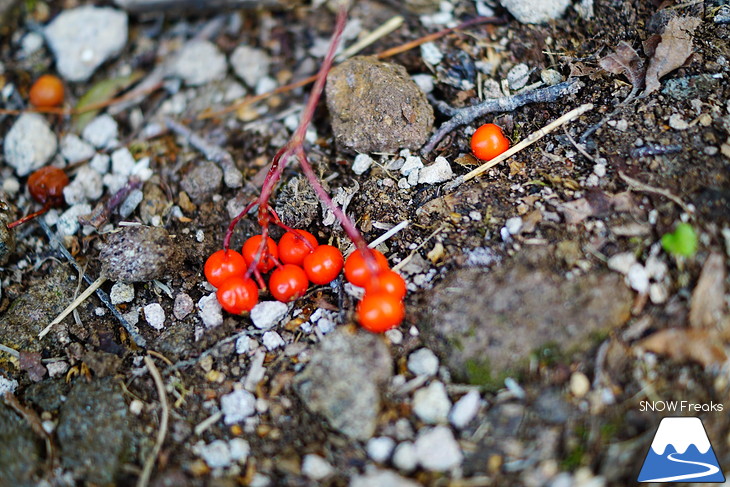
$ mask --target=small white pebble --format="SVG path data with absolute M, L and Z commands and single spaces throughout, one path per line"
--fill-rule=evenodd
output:
M 62 375 L 66 373 L 69 368 L 69 364 L 64 361 L 57 361 L 55 362 L 51 362 L 45 365 L 48 371 L 50 377 L 57 377 Z
M 451 409 L 448 416 L 450 422 L 456 429 L 462 429 L 468 425 L 474 418 L 477 414 L 481 406 L 481 397 L 478 391 L 472 390 L 458 400 Z
M 215 293 L 211 293 L 211 294 L 204 296 L 198 301 L 199 315 L 206 328 L 211 328 L 219 326 L 223 323 L 223 317 L 222 308 L 218 301 Z
M 233 460 L 242 464 L 245 463 L 251 451 L 249 443 L 243 438 L 234 438 L 229 441 L 229 448 L 232 460 Z
M 398 329 L 394 328 L 394 329 L 387 330 L 384 334 L 385 336 L 392 344 L 397 345 L 401 344 L 403 340 L 403 333 Z
M 676 130 L 685 130 L 689 128 L 689 124 L 684 120 L 680 114 L 675 113 L 670 116 L 668 123 L 670 127 Z
M 444 384 L 438 381 L 434 381 L 428 386 L 418 390 L 414 393 L 413 402 L 413 411 L 419 419 L 426 423 L 432 424 L 443 423 L 447 422 L 447 417 L 452 405 L 445 388 Z
M 420 45 L 420 51 L 424 62 L 432 66 L 438 65 L 443 59 L 443 54 L 436 44 L 432 42 L 428 42 Z
M 276 332 L 272 331 L 269 331 L 264 334 L 262 338 L 262 342 L 266 349 L 270 351 L 285 345 L 285 342 L 281 336 Z
M 399 444 L 395 449 L 392 459 L 393 465 L 400 470 L 404 472 L 410 472 L 416 469 L 418 461 L 415 445 L 411 442 L 406 441 Z
M 145 319 L 149 325 L 158 330 L 164 328 L 165 317 L 165 313 L 162 307 L 159 303 L 153 303 L 144 307 L 144 311 Z
M 127 176 L 131 175 L 134 169 L 136 162 L 130 151 L 125 147 L 115 150 L 111 155 L 111 163 L 112 173 L 116 175 Z
M 194 447 L 194 451 L 201 457 L 210 468 L 223 468 L 229 466 L 231 463 L 231 454 L 228 443 L 222 440 L 216 440 L 208 444 Z
M 577 398 L 582 398 L 589 392 L 590 388 L 590 382 L 586 375 L 581 372 L 574 372 L 571 376 L 569 385 L 571 393 Z
M 130 402 L 129 409 L 130 413 L 131 413 L 136 416 L 137 416 L 142 412 L 144 405 L 144 404 L 141 400 L 135 399 Z
M 303 475 L 311 480 L 318 481 L 325 479 L 334 473 L 334 469 L 330 463 L 320 456 L 315 454 L 306 454 L 303 459 L 301 469 Z
M 116 305 L 122 303 L 128 303 L 134 300 L 135 296 L 135 290 L 133 285 L 131 284 L 120 282 L 116 282 L 112 287 L 110 293 L 110 297 L 112 304 Z
M 616 254 L 609 258 L 607 264 L 609 269 L 620 273 L 624 275 L 628 274 L 629 271 L 632 265 L 636 264 L 636 259 L 635 255 L 631 252 L 625 252 Z
M 627 277 L 630 287 L 641 294 L 647 293 L 649 286 L 649 278 L 644 266 L 638 263 L 634 263 L 630 268 Z
M 19 385 L 17 381 L 12 379 L 9 379 L 1 375 L 0 376 L 0 396 L 4 396 L 6 392 L 13 394 Z
M 421 169 L 419 172 L 418 184 L 438 184 L 449 180 L 453 178 L 453 171 L 450 164 L 446 158 L 440 156 L 435 159 L 434 163 Z
M 97 117 L 87 124 L 82 133 L 83 138 L 97 148 L 103 149 L 112 147 L 117 144 L 118 126 L 116 121 L 109 114 L 104 114 Z
M 461 450 L 458 443 L 455 439 L 451 430 L 445 426 L 437 426 L 430 429 L 421 429 L 415 443 L 416 455 L 419 463 L 425 470 L 443 472 L 449 470 L 461 464 L 463 457 Z
M 238 423 L 251 416 L 255 413 L 255 407 L 256 399 L 254 395 L 245 390 L 234 390 L 234 391 L 221 397 L 221 409 L 224 416 L 224 424 L 231 424 Z
M 264 301 L 255 305 L 249 314 L 253 323 L 258 329 L 267 330 L 278 324 L 284 317 L 288 310 L 288 305 L 278 301 Z
M 522 228 L 523 224 L 522 218 L 517 216 L 518 217 L 512 217 L 506 220 L 505 227 L 510 234 L 511 235 L 515 235 L 519 233 Z
M 395 446 L 395 442 L 392 438 L 385 436 L 381 437 L 375 437 L 368 440 L 366 447 L 366 451 L 369 457 L 374 461 L 380 463 L 386 462 L 389 458 Z
M 529 77 L 530 69 L 525 63 L 521 63 L 511 68 L 507 74 L 507 81 L 511 90 L 518 90 L 522 88 L 527 84 Z
M 352 167 L 353 172 L 358 175 L 361 175 L 368 170 L 375 161 L 367 154 L 358 154 L 355 158 Z
M 434 376 L 438 372 L 439 360 L 437 356 L 428 348 L 421 348 L 411 353 L 408 358 L 407 367 L 415 376 Z

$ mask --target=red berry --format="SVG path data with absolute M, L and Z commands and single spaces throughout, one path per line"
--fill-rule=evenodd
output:
M 329 245 L 320 245 L 311 253 L 304 258 L 303 263 L 304 270 L 309 280 L 313 283 L 319 285 L 323 285 L 329 283 L 337 277 L 341 271 L 344 265 L 344 260 L 341 252 L 336 247 Z
M 209 283 L 218 288 L 225 281 L 231 277 L 237 276 L 242 277 L 245 273 L 247 269 L 247 263 L 241 254 L 231 249 L 225 250 L 221 249 L 212 254 L 207 260 L 204 267 L 204 273 Z
M 366 294 L 357 306 L 358 319 L 362 327 L 371 332 L 376 333 L 384 332 L 397 326 L 403 321 L 405 314 L 405 309 L 402 300 L 390 294 L 382 292 L 377 292 L 370 294 Z
M 264 250 L 257 265 L 258 270 L 265 273 L 272 269 L 275 265 L 278 258 L 278 249 L 275 241 L 271 238 L 267 236 L 267 246 Z M 258 254 L 259 248 L 261 241 L 261 235 L 255 235 L 246 240 L 242 249 L 242 254 L 246 262 L 246 264 L 250 266 Z
M 406 281 L 396 272 L 391 270 L 386 270 L 378 275 L 367 284 L 364 286 L 366 294 L 371 294 L 380 292 L 389 294 L 399 299 L 403 299 L 407 291 Z
M 472 136 L 471 141 L 471 149 L 475 156 L 479 159 L 487 161 L 496 157 L 510 148 L 510 141 L 504 136 L 500 127 L 494 124 L 489 123 L 483 125 L 476 130 Z
M 285 264 L 292 264 L 301 266 L 304 258 L 314 250 L 318 245 L 316 237 L 309 232 L 303 230 L 287 231 L 281 238 L 278 244 L 279 260 Z
M 69 178 L 63 170 L 52 166 L 47 166 L 34 171 L 29 177 L 27 183 L 28 189 L 33 199 L 42 204 L 49 204 L 52 206 L 61 206 L 64 201 L 63 189 L 69 184 Z
M 218 301 L 225 310 L 232 314 L 240 314 L 245 311 L 249 311 L 255 306 L 258 301 L 258 289 L 255 283 L 252 279 L 239 276 L 234 276 L 227 279 L 221 284 L 216 293 Z
M 62 104 L 64 97 L 64 89 L 63 82 L 57 76 L 51 75 L 42 75 L 32 85 L 29 92 L 29 97 L 31 104 L 37 107 L 42 108 L 54 107 Z
M 304 271 L 301 267 L 290 264 L 286 264 L 272 271 L 269 281 L 269 289 L 273 297 L 282 302 L 288 302 L 296 299 L 304 295 L 307 290 L 309 283 L 306 275 Z
M 377 275 L 381 272 L 390 269 L 387 260 L 383 254 L 374 249 L 367 249 L 374 258 L 374 269 L 370 268 L 370 263 L 363 255 L 363 251 L 357 250 L 349 255 L 345 262 L 344 266 L 345 276 L 348 281 L 354 285 L 362 287 L 369 283 L 373 275 Z

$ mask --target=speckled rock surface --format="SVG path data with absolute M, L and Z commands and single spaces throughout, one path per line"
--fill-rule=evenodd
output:
M 434 350 L 441 350 L 446 363 L 457 376 L 474 383 L 490 385 L 525 365 L 531 353 L 545 347 L 557 347 L 567 353 L 588 348 L 597 342 L 591 337 L 600 336 L 623 324 L 628 319 L 633 299 L 631 291 L 623 284 L 621 277 L 611 273 L 597 272 L 569 280 L 561 273 L 547 271 L 545 264 L 537 265 L 536 256 L 522 255 L 517 257 L 509 264 L 495 271 L 473 268 L 458 270 L 432 290 L 425 299 L 430 303 L 424 321 L 429 325 L 423 330 Z M 485 296 L 489 299 L 477 300 L 474 296 Z
M 380 407 L 381 387 L 393 373 L 393 366 L 387 346 L 379 336 L 364 332 L 353 332 L 346 329 L 337 329 L 321 342 L 306 369 L 295 378 L 295 389 L 309 409 L 324 416 L 332 427 L 349 437 L 364 440 L 370 438 L 375 431 L 377 417 Z
M 4 265 L 7 263 L 10 256 L 15 250 L 16 243 L 15 232 L 7 228 L 6 225 L 15 219 L 13 209 L 6 199 L 4 194 L 0 191 L 0 265 Z
M 403 66 L 378 60 L 372 57 L 354 57 L 332 69 L 328 77 L 326 87 L 327 105 L 332 118 L 332 127 L 338 145 L 343 149 L 364 153 L 379 152 L 395 152 L 401 148 L 418 149 L 424 144 L 434 122 L 433 110 L 425 95 L 411 79 Z
M 100 257 L 102 264 L 102 273 L 108 278 L 114 281 L 131 282 L 149 281 L 163 277 L 179 263 L 180 254 L 176 242 L 164 228 L 145 226 L 123 227 L 120 231 L 110 235 L 102 246 Z
M 61 457 L 62 465 L 85 477 L 88 482 L 106 484 L 113 482 L 129 446 L 128 409 L 119 384 L 111 378 L 89 382 L 80 380 L 75 383 L 66 402 L 61 408 L 57 433 L 59 442 L 62 446 Z
M 42 443 L 40 439 L 31 429 L 28 423 L 9 407 L 0 400 L 0 443 L 2 447 L 0 451 L 0 484 L 9 486 L 30 487 L 36 485 L 35 474 L 42 466 Z

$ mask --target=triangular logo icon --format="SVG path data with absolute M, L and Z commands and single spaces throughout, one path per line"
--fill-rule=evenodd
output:
M 716 483 L 725 482 L 725 477 L 718 463 L 716 456 L 702 422 L 698 417 L 667 417 L 662 419 L 647 454 L 637 480 L 641 482 L 669 483 L 674 482 L 693 482 Z

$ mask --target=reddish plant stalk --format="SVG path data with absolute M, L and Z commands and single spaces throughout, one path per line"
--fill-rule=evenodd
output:
M 367 250 L 367 244 L 355 225 L 340 208 L 336 206 L 318 179 L 308 160 L 303 146 L 307 129 L 313 118 L 318 103 L 324 90 L 327 75 L 331 69 L 339 42 L 346 23 L 347 9 L 342 7 L 338 12 L 334 32 L 307 103 L 303 111 L 300 123 L 287 144 L 278 151 L 262 185 L 261 194 L 231 221 L 224 239 L 224 249 L 228 249 L 235 226 L 254 206 L 258 205 L 257 216 L 259 224 L 262 228 L 262 239 L 255 259 L 247 271 L 246 276 L 253 275 L 260 279 L 256 266 L 267 250 L 266 236 L 268 236 L 268 225 L 273 222 L 277 223 L 278 219 L 268 203 L 274 190 L 291 159 L 296 159 L 316 194 L 342 225 L 344 231 L 360 251 L 371 268 L 377 269 L 376 261 Z

